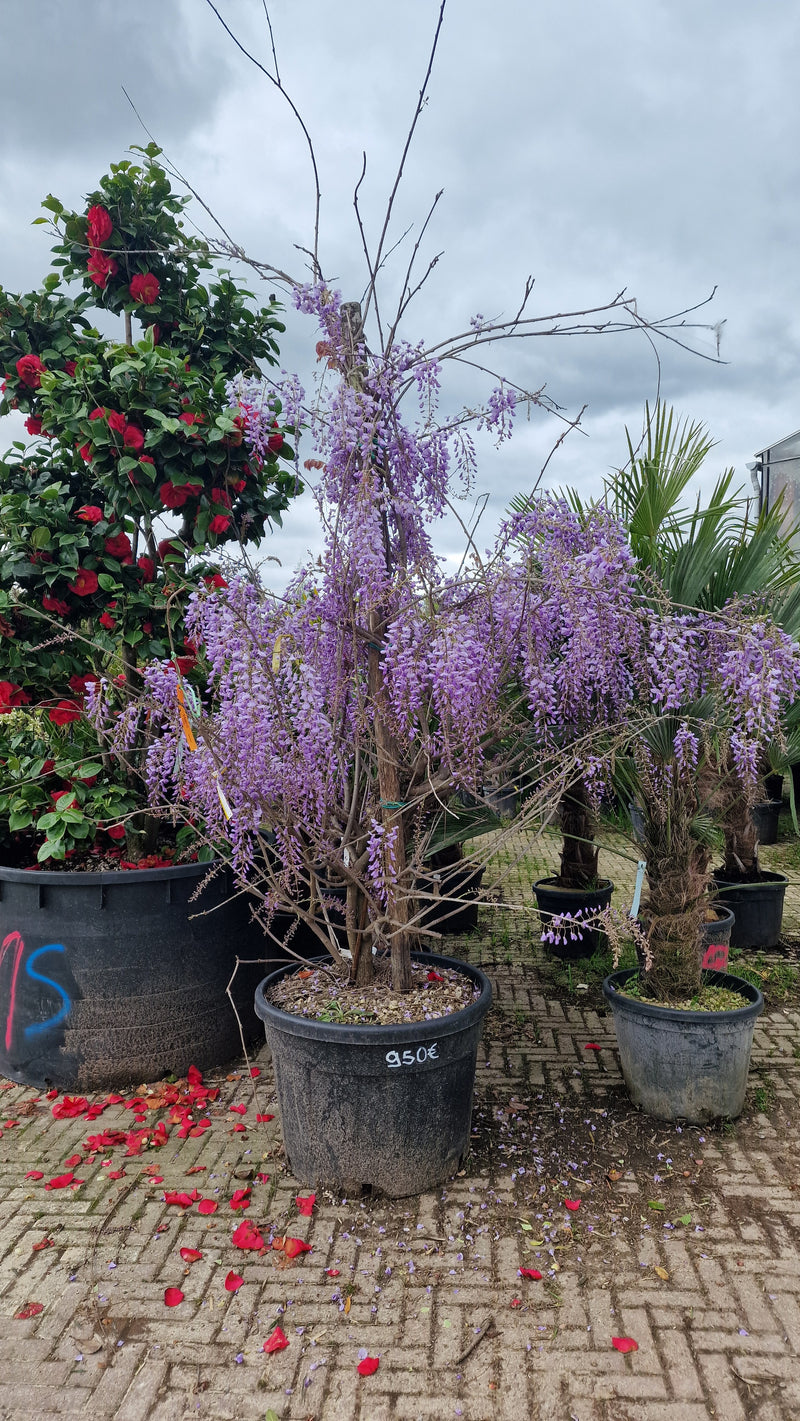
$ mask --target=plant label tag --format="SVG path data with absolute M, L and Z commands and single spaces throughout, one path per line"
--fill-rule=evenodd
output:
M 639 910 L 641 895 L 646 867 L 646 860 L 639 860 L 637 864 L 637 871 L 634 892 L 630 914 L 631 919 L 635 919 Z

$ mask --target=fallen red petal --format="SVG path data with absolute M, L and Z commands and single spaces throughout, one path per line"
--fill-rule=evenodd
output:
M 251 1067 L 249 1073 L 251 1078 L 256 1079 L 261 1076 L 261 1070 L 257 1067 Z
M 276 1326 L 273 1332 L 263 1345 L 262 1351 L 266 1353 L 272 1353 L 286 1348 L 289 1344 L 288 1340 L 280 1326 Z
M 237 1189 L 234 1193 L 230 1201 L 230 1206 L 232 1210 L 245 1209 L 249 1207 L 251 1201 L 250 1196 L 251 1191 L 249 1186 L 241 1189 Z
M 336 1277 L 340 1276 L 340 1270 L 333 1268 L 329 1268 L 325 1270 L 326 1275 L 332 1277 Z
M 600 1044 L 594 1043 L 586 1043 L 584 1047 L 585 1050 L 600 1051 L 602 1048 Z
M 264 1240 L 257 1227 L 248 1220 L 244 1220 L 233 1232 L 232 1241 L 235 1246 L 241 1249 L 259 1250 L 264 1248 Z
M 316 1195 L 313 1194 L 309 1196 L 296 1196 L 295 1201 L 299 1213 L 303 1216 L 310 1217 L 315 1203 Z
M 64 1096 L 63 1100 L 52 1107 L 52 1114 L 55 1119 L 73 1118 L 78 1116 L 88 1109 L 88 1098 Z
M 210 1215 L 217 1211 L 218 1205 L 217 1201 L 206 1199 L 201 1199 L 198 1204 L 198 1212 L 203 1215 Z
M 230 1292 L 236 1292 L 242 1285 L 244 1281 L 243 1277 L 230 1270 L 225 1278 L 224 1285 L 225 1289 Z
M 126 1171 L 122 1169 L 109 1171 L 107 1177 L 109 1179 L 116 1180 L 125 1177 Z
M 262 1183 L 268 1182 L 270 1178 L 270 1175 L 262 1172 L 259 1172 L 256 1176 L 257 1180 Z
M 519 1309 L 522 1305 L 522 1301 L 519 1297 L 515 1297 L 511 1300 L 510 1305 L 511 1309 Z
M 286 1237 L 284 1241 L 284 1251 L 287 1258 L 293 1258 L 304 1252 L 311 1251 L 311 1245 L 298 1238 L 290 1237 Z
M 627 1337 L 612 1337 L 612 1347 L 623 1354 L 630 1353 L 638 1350 L 638 1344 L 634 1339 Z
M 274 1114 L 261 1113 L 256 1115 L 256 1119 L 257 1123 L 267 1123 L 275 1119 Z
M 429 982 L 443 982 L 445 978 L 432 969 L 428 972 L 426 980 Z
M 228 1107 L 231 1112 L 237 1113 L 242 1115 L 246 1113 L 248 1107 L 244 1104 L 235 1104 Z
M 53 1178 L 44 1185 L 46 1190 L 65 1188 L 73 1182 L 75 1176 L 70 1172 Z
M 39 1252 L 50 1246 L 54 1246 L 54 1241 L 50 1236 L 46 1236 L 32 1246 L 32 1252 Z
M 187 1074 L 187 1080 L 189 1085 L 201 1085 L 203 1080 L 202 1073 L 193 1065 L 189 1067 Z
M 520 1268 L 518 1271 L 520 1277 L 536 1280 L 542 1279 L 542 1273 L 535 1269 L 529 1268 Z
M 64 1161 L 65 1166 L 68 1168 L 73 1168 L 81 1163 L 82 1159 L 82 1154 L 74 1154 Z
M 367 1376 L 374 1374 L 378 1369 L 380 1359 L 368 1356 L 358 1363 L 357 1370 L 360 1375 Z
M 191 1263 L 202 1259 L 203 1255 L 202 1251 L 193 1248 L 185 1247 L 180 1248 L 180 1255 L 184 1262 Z
M 165 1289 L 164 1298 L 164 1302 L 167 1307 L 174 1307 L 180 1304 L 184 1299 L 184 1295 L 182 1291 L 176 1287 L 169 1287 Z
M 24 1177 L 27 1179 L 30 1178 L 36 1180 L 42 1179 L 44 1176 L 44 1172 L 37 1170 L 29 1170 Z
M 579 1209 L 581 1200 L 577 1200 L 563 1199 L 564 1206 L 569 1210 L 574 1212 Z
M 29 1302 L 14 1316 L 18 1319 L 28 1319 L 41 1313 L 44 1309 L 44 1305 L 37 1302 Z

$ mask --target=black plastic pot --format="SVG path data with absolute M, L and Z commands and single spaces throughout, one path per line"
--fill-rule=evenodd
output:
M 766 776 L 764 782 L 766 793 L 769 800 L 778 800 L 782 802 L 784 777 L 783 773 L 774 772 Z
M 756 827 L 759 844 L 768 845 L 776 843 L 778 836 L 779 818 L 782 807 L 782 799 L 773 799 L 751 806 L 750 816 Z
M 737 948 L 771 948 L 777 945 L 780 936 L 785 894 L 789 880 L 781 873 L 761 871 L 760 881 L 753 883 L 737 883 L 726 880 L 717 872 L 714 876 L 715 890 L 722 902 L 735 913 L 735 922 L 731 933 L 730 946 Z
M 458 865 L 438 869 L 418 876 L 417 885 L 426 894 L 434 894 L 433 898 L 420 899 L 419 926 L 431 928 L 445 935 L 466 934 L 476 931 L 478 924 L 478 912 L 480 891 L 485 870 L 483 866 L 477 866 L 463 859 Z
M 272 984 L 295 967 L 284 967 L 259 984 L 254 1009 L 263 1022 L 274 1064 L 284 1143 L 292 1174 L 305 1185 L 326 1186 L 344 1195 L 370 1188 L 400 1198 L 435 1188 L 457 1171 L 468 1151 L 477 1050 L 484 1018 L 491 1003 L 491 985 L 481 970 L 438 954 L 419 954 L 426 966 L 456 968 L 480 987 L 480 998 L 461 1011 L 436 1020 L 398 1025 L 341 1025 L 290 1015 L 271 1004 L 266 997 Z
M 764 1007 L 762 992 L 744 980 L 723 972 L 704 972 L 704 981 L 739 992 L 745 1000 L 741 1008 L 723 1012 L 685 1011 L 664 1007 L 624 996 L 620 989 L 638 973 L 630 969 L 612 974 L 604 980 L 602 989 L 613 1018 L 624 1079 L 633 1103 L 657 1118 L 701 1124 L 718 1117 L 735 1118 L 743 1110 L 755 1022 Z
M 540 879 L 532 885 L 540 916 L 543 932 L 547 931 L 552 917 L 562 914 L 571 914 L 584 917 L 610 906 L 614 885 L 610 879 L 601 880 L 600 887 L 594 890 L 567 889 L 558 887 L 554 877 Z M 571 927 L 570 932 L 575 934 L 576 940 L 553 944 L 548 942 L 544 944 L 548 952 L 562 960 L 572 961 L 590 957 L 605 940 L 605 934 L 598 928 L 577 929 Z
M 21 1083 L 83 1091 L 136 1084 L 173 1072 L 183 1076 L 191 1064 L 208 1071 L 242 1053 L 239 1028 L 225 991 L 237 958 L 261 958 L 262 965 L 239 969 L 233 989 L 246 1040 L 259 1032 L 251 1001 L 265 961 L 285 962 L 288 956 L 251 922 L 247 898 L 233 895 L 231 876 L 223 869 L 195 896 L 211 865 L 195 864 L 167 868 L 97 873 L 40 871 L 0 868 L 0 1073 Z
M 702 923 L 700 931 L 702 951 L 712 944 L 730 945 L 731 935 L 735 921 L 735 916 L 731 908 L 726 904 L 715 901 L 710 906 L 718 915 L 716 919 Z

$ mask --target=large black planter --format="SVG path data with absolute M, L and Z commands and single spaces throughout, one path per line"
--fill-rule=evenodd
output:
M 210 865 L 192 864 L 167 868 L 97 873 L 40 871 L 0 868 L 0 1073 L 21 1083 L 83 1091 L 136 1084 L 172 1072 L 183 1076 L 191 1064 L 208 1071 L 241 1054 L 241 1037 L 226 991 L 237 957 L 286 962 L 286 955 L 251 922 L 247 897 L 234 896 L 229 872 L 221 869 L 195 898 Z M 233 987 L 246 1039 L 259 1031 L 251 999 L 264 965 L 240 969 Z
M 272 984 L 295 967 L 284 967 L 259 984 L 254 1007 L 262 1021 L 273 1058 L 284 1143 L 292 1174 L 305 1185 L 326 1186 L 344 1195 L 370 1188 L 396 1198 L 414 1195 L 436 1187 L 456 1172 L 468 1151 L 477 1050 L 484 1018 L 491 1003 L 491 985 L 480 969 L 436 954 L 418 955 L 425 964 L 457 969 L 481 987 L 480 998 L 461 1011 L 435 1020 L 397 1025 L 339 1025 L 289 1014 L 270 1004 L 266 995 Z
M 436 931 L 444 935 L 468 934 L 477 930 L 479 900 L 484 872 L 484 866 L 476 866 L 468 860 L 461 860 L 456 864 L 420 875 L 417 881 L 418 888 L 433 896 L 420 899 L 419 925 Z
M 782 799 L 774 798 L 752 806 L 750 810 L 750 816 L 756 828 L 759 843 L 767 846 L 777 843 L 779 824 L 779 818 L 782 807 Z
M 762 992 L 743 979 L 720 972 L 704 972 L 704 981 L 740 992 L 746 1001 L 741 1008 L 723 1012 L 685 1011 L 663 1007 L 623 995 L 621 988 L 638 973 L 631 969 L 610 974 L 604 981 L 602 990 L 613 1017 L 624 1080 L 633 1102 L 655 1118 L 670 1120 L 680 1119 L 699 1124 L 719 1117 L 736 1118 L 743 1109 L 755 1022 L 764 1007 Z
M 780 936 L 785 894 L 788 881 L 782 873 L 762 871 L 758 882 L 752 883 L 737 883 L 726 880 L 717 872 L 714 876 L 715 890 L 723 904 L 731 908 L 735 915 L 735 921 L 731 934 L 730 945 L 735 948 L 771 948 L 777 945 Z
M 532 885 L 542 925 L 542 931 L 546 932 L 553 917 L 562 914 L 571 914 L 580 917 L 586 917 L 610 905 L 614 886 L 611 880 L 601 880 L 600 887 L 594 890 L 565 889 L 557 886 L 555 877 L 540 879 Z M 561 960 L 573 961 L 590 957 L 605 940 L 605 934 L 599 928 L 587 928 L 583 930 L 573 927 L 569 930 L 576 938 L 562 943 L 545 943 L 546 950 Z

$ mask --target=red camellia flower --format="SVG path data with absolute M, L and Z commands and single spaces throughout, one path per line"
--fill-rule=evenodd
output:
M 114 840 L 122 840 L 125 836 L 125 826 L 120 824 L 109 827 L 106 830 L 107 835 Z
M 144 454 L 139 455 L 139 463 L 146 464 L 154 465 L 154 460 L 151 456 Z
M 117 263 L 114 259 L 106 257 L 100 250 L 92 250 L 87 265 L 87 269 L 90 279 L 101 289 L 105 289 L 109 277 L 115 275 L 119 269 Z
M 215 503 L 220 504 L 226 508 L 231 508 L 231 498 L 229 493 L 223 489 L 219 488 L 214 488 L 211 492 L 211 500 Z
M 220 534 L 226 532 L 230 526 L 231 519 L 223 515 L 218 514 L 211 519 L 209 525 L 209 531 L 215 534 Z
M 93 456 L 92 446 L 88 443 L 81 446 L 77 446 L 79 454 L 86 463 L 90 463 Z
M 106 611 L 99 617 L 99 624 L 108 630 L 111 631 L 115 629 L 116 625 L 115 619 Z
M 0 714 L 6 714 L 16 707 L 29 703 L 30 697 L 18 684 L 7 681 L 0 681 Z
M 105 409 L 101 407 L 96 407 L 89 415 L 89 420 L 94 421 L 105 417 Z
M 186 676 L 193 670 L 196 664 L 196 658 L 191 655 L 186 657 L 175 657 L 169 664 L 178 671 L 181 676 Z
M 68 584 L 70 590 L 78 596 L 86 596 L 90 595 L 96 591 L 98 587 L 98 579 L 97 574 L 93 571 L 79 566 L 74 583 Z
M 47 369 L 37 355 L 29 354 L 21 357 L 16 363 L 17 374 L 22 383 L 32 389 L 40 388 L 41 380 L 41 374 Z
M 70 377 L 74 377 L 76 370 L 76 362 L 73 360 L 66 360 L 64 363 L 64 370 Z
M 99 678 L 94 673 L 90 673 L 83 676 L 75 674 L 71 676 L 68 681 L 69 688 L 77 695 L 81 697 L 85 695 L 89 686 L 97 683 Z
M 56 706 L 48 710 L 48 717 L 52 723 L 60 726 L 65 725 L 80 719 L 81 715 L 81 707 L 74 701 L 60 700 Z
M 126 533 L 122 532 L 106 538 L 104 545 L 104 549 L 106 553 L 118 559 L 124 558 L 128 556 L 132 553 L 132 546 L 129 538 Z
M 69 610 L 68 604 L 64 601 L 45 593 L 42 599 L 42 606 L 45 611 L 61 616 L 65 616 Z
M 141 304 L 150 305 L 157 301 L 160 290 L 160 284 L 157 278 L 151 273 L 142 273 L 134 276 L 130 284 L 130 293 L 133 300 Z
M 273 453 L 279 453 L 283 446 L 284 441 L 283 436 L 279 433 L 271 435 L 267 442 L 268 450 Z
M 145 582 L 152 582 L 155 578 L 155 563 L 153 559 L 146 555 L 142 555 L 137 560 L 137 566 L 141 571 Z
M 184 412 L 179 417 L 180 421 L 190 426 L 203 423 L 204 419 L 203 414 Z
M 96 524 L 103 520 L 105 515 L 103 511 L 100 507 L 92 505 L 84 505 L 76 512 L 76 517 L 90 524 Z
M 168 558 L 183 560 L 184 552 L 181 542 L 175 538 L 167 538 L 160 541 L 157 546 L 157 551 L 162 561 Z
M 125 448 L 137 452 L 137 453 L 144 448 L 144 432 L 138 427 L 132 424 L 126 424 L 123 433 L 123 443 Z
M 108 425 L 110 429 L 120 434 L 124 433 L 126 425 L 126 419 L 125 415 L 117 411 L 110 411 L 108 414 Z
M 113 225 L 108 211 L 100 205 L 94 205 L 87 211 L 87 234 L 88 242 L 91 247 L 96 247 L 101 245 L 109 239 L 113 230 Z
M 179 485 L 166 482 L 160 486 L 158 491 L 162 504 L 168 508 L 175 509 L 183 507 L 190 497 L 198 497 L 202 492 L 202 485 L 190 483 Z
M 25 430 L 32 436 L 37 436 L 42 434 L 42 422 L 40 418 L 32 415 L 25 420 Z
M 219 571 L 214 573 L 204 576 L 202 580 L 209 588 L 228 588 L 228 583 Z
M 238 494 L 242 492 L 246 486 L 246 480 L 243 478 L 233 482 L 231 485 L 233 491 Z

